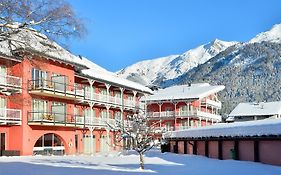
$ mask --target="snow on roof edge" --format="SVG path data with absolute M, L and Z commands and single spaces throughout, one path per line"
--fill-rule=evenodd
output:
M 169 132 L 164 135 L 165 138 L 192 138 L 213 137 L 238 137 L 253 136 L 274 135 L 281 135 L 281 120 L 280 118 L 278 119 L 267 119 L 255 121 L 238 122 L 230 123 L 217 124 L 209 126 L 194 128 L 178 131 L 173 131 Z
M 92 78 L 98 79 L 102 81 L 105 81 L 116 84 L 120 86 L 124 86 L 132 89 L 147 93 L 152 94 L 153 94 L 152 90 L 147 87 L 144 86 L 135 82 L 119 77 L 113 73 L 111 72 L 106 72 L 95 69 L 83 69 L 81 73 L 86 76 L 88 76 Z

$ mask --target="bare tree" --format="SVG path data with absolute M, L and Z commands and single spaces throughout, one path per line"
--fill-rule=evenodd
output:
M 53 39 L 62 38 L 77 37 L 81 37 L 86 31 L 81 19 L 79 19 L 73 10 L 70 4 L 62 0 L 0 0 L 0 40 L 7 40 L 11 34 L 15 34 L 22 30 L 35 30 L 39 32 L 44 34 Z
M 154 127 L 158 124 L 148 125 L 148 121 L 144 114 L 140 113 L 141 114 L 134 114 L 133 116 L 129 116 L 128 119 L 130 123 L 131 124 L 125 123 L 125 124 L 121 122 L 117 123 L 117 127 L 121 129 L 120 130 L 119 137 L 116 138 L 120 139 L 118 141 L 119 143 L 125 140 L 130 140 L 130 144 L 129 146 L 132 150 L 136 151 L 139 155 L 140 161 L 140 168 L 144 170 L 144 154 L 155 146 L 159 144 L 156 140 L 153 139 L 153 135 L 155 134 L 156 127 Z

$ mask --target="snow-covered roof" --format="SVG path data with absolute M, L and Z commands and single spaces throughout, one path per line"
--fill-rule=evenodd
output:
M 136 90 L 147 93 L 152 94 L 153 92 L 149 88 L 137 83 L 131 81 L 124 78 L 119 77 L 114 73 L 106 71 L 104 71 L 97 69 L 84 69 L 83 71 L 82 69 L 82 74 L 86 75 L 87 76 L 91 77 L 95 79 L 112 83 L 119 85 L 121 87 L 125 87 L 130 88 L 134 90 Z
M 192 138 L 213 137 L 236 137 L 253 136 L 274 135 L 281 135 L 281 120 L 280 118 L 278 119 L 267 119 L 255 121 L 239 122 L 231 123 L 217 124 L 210 126 L 201 127 L 183 130 L 179 131 L 175 131 L 169 132 L 165 134 L 165 138 Z
M 144 100 L 149 101 L 160 101 L 171 100 L 190 99 L 200 99 L 207 96 L 220 91 L 224 89 L 225 87 L 221 85 L 213 86 L 207 83 L 200 83 L 198 84 L 191 84 L 191 86 L 187 85 L 182 85 L 169 87 L 164 89 L 161 89 L 155 92 L 154 91 L 154 95 L 149 96 Z
M 273 102 L 269 102 L 251 103 L 239 103 L 235 108 L 229 115 L 230 117 L 241 116 L 265 116 L 272 115 L 281 114 L 281 101 L 277 101 Z
M 0 41 L 0 54 L 12 57 L 14 57 L 12 52 L 20 50 L 29 51 L 36 54 L 36 53 L 40 55 L 45 56 L 77 66 L 81 69 L 86 68 L 90 68 L 82 70 L 82 74 L 98 79 L 130 88 L 140 91 L 148 93 L 153 93 L 150 89 L 144 86 L 130 81 L 123 78 L 118 77 L 114 74 L 97 65 L 86 58 L 81 56 L 74 55 L 59 45 L 55 42 L 51 40 L 46 36 L 34 30 L 28 30 L 22 29 L 24 30 L 19 30 L 19 32 L 15 34 L 11 34 L 9 41 L 6 40 Z M 8 44 L 10 40 L 11 44 Z
M 23 29 L 16 33 L 10 35 L 9 40 L 10 41 L 6 40 L 0 41 L 0 53 L 7 56 L 13 57 L 12 51 L 13 52 L 19 50 L 32 51 L 30 52 L 38 53 L 41 55 L 56 59 L 57 60 L 76 65 L 84 67 L 88 67 L 84 63 L 79 57 L 72 54 L 70 52 L 63 48 L 55 42 L 51 40 L 45 35 L 30 29 L 30 30 Z

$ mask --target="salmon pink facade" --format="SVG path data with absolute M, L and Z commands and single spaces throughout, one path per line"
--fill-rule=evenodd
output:
M 146 98 L 145 101 L 147 105 L 147 115 L 149 122 L 151 126 L 155 127 L 156 133 L 159 133 L 159 137 L 164 132 L 168 131 L 181 130 L 195 127 L 211 125 L 221 121 L 221 117 L 219 114 L 219 110 L 221 107 L 221 103 L 218 99 L 217 94 L 220 91 L 224 89 L 224 86 L 212 86 L 206 83 L 198 84 L 184 85 L 171 87 L 157 91 L 152 95 Z
M 121 145 L 115 142 L 115 138 L 119 131 L 116 125 L 116 121 L 124 123 L 125 127 L 130 127 L 130 123 L 127 119 L 127 116 L 132 115 L 144 108 L 144 104 L 140 103 L 140 98 L 146 94 L 152 93 L 149 89 L 132 83 L 127 80 L 120 79 L 117 84 L 118 77 L 106 72 L 101 73 L 97 71 L 100 77 L 104 76 L 105 78 L 96 78 L 95 74 L 86 74 L 81 70 L 88 69 L 85 65 L 63 61 L 62 60 L 31 52 L 20 51 L 17 57 L 6 57 L 4 55 L 0 57 L 0 106 L 0 135 L 1 155 L 23 155 L 46 154 L 74 154 L 78 153 L 93 154 L 97 152 L 107 152 L 121 149 Z

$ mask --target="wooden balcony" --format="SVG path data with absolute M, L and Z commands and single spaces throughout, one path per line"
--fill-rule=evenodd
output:
M 0 108 L 0 125 L 21 125 L 22 123 L 22 114 L 21 110 L 17 109 Z
M 8 75 L 6 75 L 0 74 L 0 92 L 7 94 L 16 93 L 20 93 L 22 89 L 22 79 L 19 77 Z

